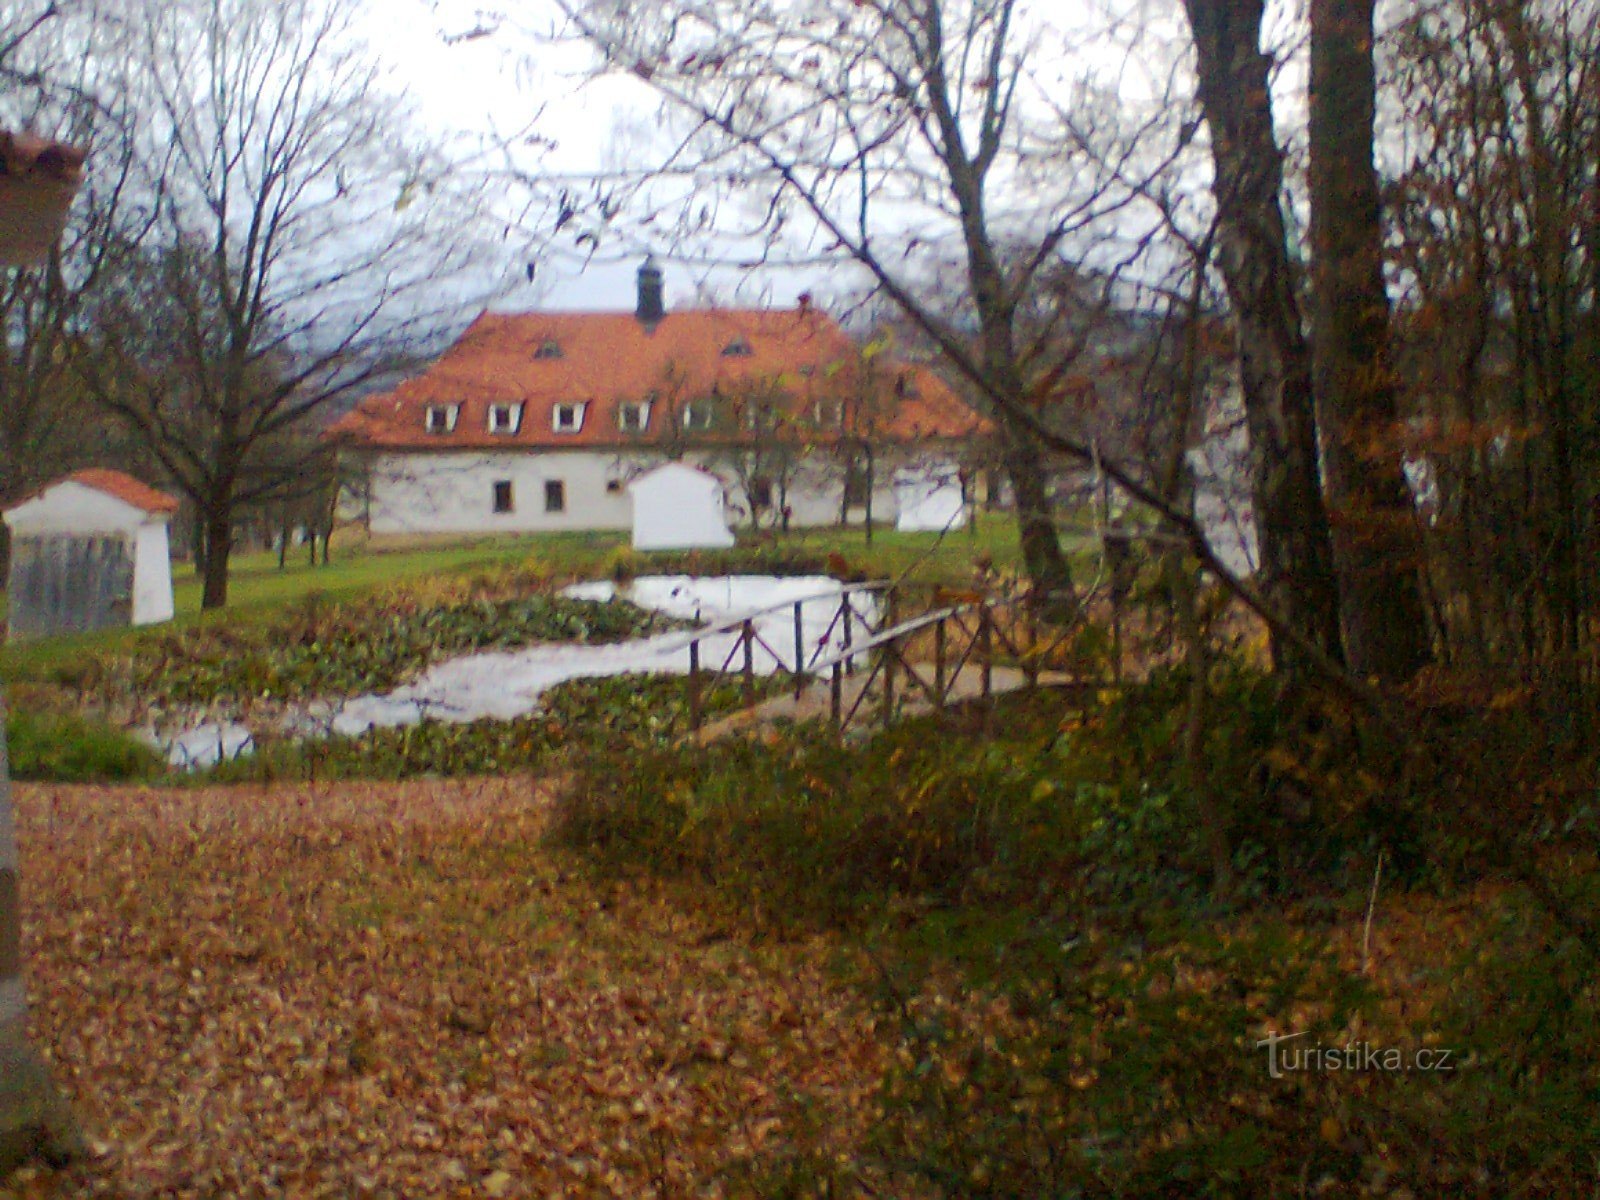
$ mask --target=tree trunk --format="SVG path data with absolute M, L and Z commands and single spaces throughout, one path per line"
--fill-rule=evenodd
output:
M 225 504 L 208 510 L 204 516 L 204 534 L 205 556 L 203 575 L 202 609 L 211 609 L 225 607 L 227 600 L 229 563 L 232 535 L 232 514 Z
M 1184 0 L 1197 49 L 1200 101 L 1210 131 L 1218 216 L 1217 257 L 1235 313 L 1240 364 L 1240 383 L 1250 444 L 1249 466 L 1264 593 L 1283 618 L 1335 661 L 1342 661 L 1338 599 L 1328 522 L 1320 488 L 1310 356 L 1303 331 L 1280 201 L 1283 162 L 1274 136 L 1269 85 L 1270 61 L 1259 49 L 1263 0 Z M 1290 646 L 1274 638 L 1274 668 L 1291 676 L 1304 667 Z
M 864 451 L 865 471 L 864 513 L 865 523 L 865 544 L 871 546 L 873 537 L 873 498 L 876 484 L 874 455 L 872 449 L 869 445 Z
M 28 1159 L 38 1156 L 53 1164 L 62 1164 L 81 1154 L 81 1137 L 45 1066 L 27 1041 L 25 992 L 21 969 L 20 918 L 18 871 L 5 729 L 6 707 L 0 695 L 0 1180 Z
M 1005 450 L 1005 465 L 1012 485 L 1022 556 L 1034 593 L 1047 606 L 1054 608 L 1072 599 L 1072 584 L 1069 565 L 1062 551 L 1055 526 L 1042 455 L 1036 443 L 1026 438 L 1016 438 Z
M 1313 360 L 1346 653 L 1353 671 L 1395 682 L 1410 679 L 1431 657 L 1431 643 L 1419 575 L 1421 556 L 1413 500 L 1402 469 L 1396 390 L 1389 355 L 1390 310 L 1382 272 L 1379 187 L 1373 156 L 1375 85 L 1373 54 L 1373 0 L 1312 0 L 1309 132 L 1313 267 Z

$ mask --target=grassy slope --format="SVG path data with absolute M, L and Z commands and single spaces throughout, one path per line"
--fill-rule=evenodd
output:
M 1210 895 L 1204 827 L 1173 738 L 1183 691 L 1152 689 L 1076 711 L 1049 697 L 1018 698 L 992 719 L 969 713 L 966 725 L 916 721 L 859 744 L 803 735 L 652 752 L 583 769 L 558 809 L 557 838 L 608 878 L 672 880 L 681 903 L 707 905 L 736 927 L 775 939 L 842 934 L 871 958 L 856 983 L 882 1005 L 882 1034 L 894 1049 L 873 1137 L 830 1194 L 852 1194 L 853 1172 L 894 1164 L 943 1196 L 1429 1196 L 1574 1195 L 1590 1191 L 1600 1132 L 1600 1072 L 1587 1049 L 1600 1034 L 1592 967 L 1570 935 L 1479 857 L 1442 798 L 1410 799 L 1346 775 L 1346 757 L 1323 765 L 1310 816 L 1285 811 L 1262 791 L 1256 766 L 1316 749 L 1277 730 L 1273 692 L 1244 678 L 1219 700 L 1204 773 L 1227 802 L 1236 884 L 1226 903 Z M 1260 1040 L 1272 1033 L 1299 1035 L 1287 1047 L 1375 1048 L 1408 1064 L 1419 1051 L 1449 1051 L 1446 1071 L 1312 1068 L 1272 1078 Z M 1546 843 L 1541 857 L 1568 903 L 1592 913 L 1600 896 L 1592 852 L 1580 838 Z M 1386 861 L 1376 905 L 1368 915 L 1377 852 Z M 1507 815 L 1507 834 L 1539 822 Z M 813 1161 L 813 1178 L 841 1168 Z
M 294 554 L 280 572 L 275 554 L 261 553 L 236 556 L 227 609 L 206 613 L 200 611 L 200 585 L 193 572 L 179 564 L 174 574 L 175 621 L 145 631 L 120 629 L 0 648 L 0 681 L 40 679 L 84 654 L 133 653 L 143 637 L 196 625 L 257 623 L 313 595 L 336 602 L 354 599 L 393 587 L 530 566 L 538 575 L 552 579 L 599 576 L 620 558 L 641 573 L 650 571 L 653 555 L 633 555 L 624 549 L 627 536 L 617 533 L 576 533 L 469 539 L 394 546 L 336 546 L 332 563 L 314 568 Z M 781 553 L 843 556 L 854 568 L 874 577 L 897 577 L 907 572 L 916 580 L 959 585 L 972 581 L 974 559 L 983 555 L 1002 568 L 1016 561 L 1016 532 L 1008 516 L 986 517 L 976 535 L 964 531 L 945 536 L 876 530 L 870 548 L 861 530 L 813 530 L 747 544 Z

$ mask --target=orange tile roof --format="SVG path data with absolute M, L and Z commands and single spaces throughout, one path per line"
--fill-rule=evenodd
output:
M 668 424 L 686 403 L 719 394 L 734 404 L 754 386 L 777 390 L 790 417 L 806 417 L 818 402 L 854 395 L 859 361 L 857 346 L 836 322 L 808 305 L 788 310 L 702 309 L 669 312 L 651 327 L 626 312 L 482 314 L 430 369 L 386 394 L 369 397 L 328 429 L 328 436 L 371 448 L 431 450 L 447 449 L 621 447 L 657 444 L 668 436 Z M 989 427 L 928 369 L 879 360 L 872 367 L 885 392 L 881 436 L 904 441 L 968 437 Z M 625 432 L 619 427 L 618 407 L 655 397 L 647 432 Z M 490 405 L 524 404 L 520 425 L 515 432 L 490 432 Z M 587 403 L 581 430 L 563 433 L 552 428 L 556 404 Z M 438 405 L 458 405 L 454 427 L 447 432 L 429 432 L 426 411 Z M 685 439 L 730 441 L 744 437 L 735 421 L 716 434 L 680 434 Z
M 74 472 L 69 479 L 112 496 L 132 506 L 151 513 L 176 513 L 180 502 L 172 496 L 157 490 L 122 472 L 110 469 L 92 468 Z

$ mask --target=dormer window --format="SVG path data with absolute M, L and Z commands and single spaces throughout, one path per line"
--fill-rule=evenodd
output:
M 915 399 L 920 397 L 920 388 L 914 376 L 907 374 L 901 374 L 896 381 L 895 392 L 899 398 Z
M 641 433 L 647 431 L 653 401 L 646 400 L 641 402 L 625 402 L 619 405 L 617 411 L 618 428 L 624 433 Z
M 555 404 L 552 409 L 552 428 L 555 433 L 578 433 L 582 428 L 588 402 Z
M 757 403 L 752 403 L 746 406 L 743 415 L 743 423 L 746 430 L 752 432 L 772 431 L 778 425 L 776 413 L 769 405 Z
M 493 404 L 488 407 L 488 431 L 492 434 L 512 435 L 516 433 L 520 427 L 524 405 L 517 403 L 515 404 Z
M 687 431 L 704 431 L 712 429 L 715 418 L 716 401 L 709 399 L 690 402 L 682 411 L 683 428 Z
M 818 400 L 813 407 L 813 418 L 818 426 L 838 428 L 844 424 L 844 401 L 835 399 L 829 400 Z
M 563 351 L 559 342 L 554 339 L 544 339 L 536 349 L 534 357 L 539 360 L 552 360 L 564 358 Z
M 753 350 L 749 342 L 742 337 L 735 337 L 722 348 L 721 353 L 722 357 L 749 357 L 753 355 Z
M 424 417 L 427 433 L 441 435 L 450 433 L 455 429 L 460 406 L 454 404 L 426 405 Z

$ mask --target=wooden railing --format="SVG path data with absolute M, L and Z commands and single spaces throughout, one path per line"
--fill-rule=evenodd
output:
M 956 600 L 897 622 L 897 612 L 930 603 L 928 592 L 875 580 L 781 602 L 693 631 L 668 649 L 688 648 L 688 708 L 691 733 L 704 725 L 706 689 L 719 680 L 737 680 L 742 684 L 744 708 L 752 708 L 765 696 L 757 690 L 758 651 L 769 658 L 759 673 L 786 675 L 797 702 L 811 681 L 827 681 L 831 722 L 842 732 L 867 708 L 871 696 L 886 723 L 893 719 L 901 696 L 917 696 L 938 710 L 958 699 L 993 697 L 996 668 L 1019 671 L 1023 687 L 1038 688 L 1045 666 L 1076 629 L 1070 625 L 1045 643 L 1037 606 L 1029 596 L 990 597 L 970 592 L 932 592 L 932 602 Z M 805 613 L 821 603 L 832 607 L 821 633 L 806 631 Z M 913 662 L 908 652 L 914 640 L 932 640 L 931 679 L 927 661 Z M 785 610 L 792 614 L 786 633 L 775 637 L 769 618 Z M 719 661 L 707 658 L 706 647 L 730 636 L 734 636 Z M 846 681 L 855 678 L 851 700 L 846 704 Z M 977 671 L 977 690 L 970 685 L 968 671 Z
M 829 679 L 831 721 L 842 733 L 864 709 L 875 686 L 883 723 L 893 720 L 899 694 L 919 693 L 934 710 L 948 707 L 968 666 L 978 670 L 977 698 L 988 699 L 994 695 L 994 672 L 999 658 L 1014 663 L 1028 689 L 1038 688 L 1044 667 L 1073 631 L 1061 631 L 1048 643 L 1041 643 L 1037 607 L 1026 597 L 972 600 L 933 610 L 896 624 L 889 623 L 869 636 L 812 665 L 813 673 L 825 673 Z M 912 662 L 906 651 L 913 640 L 931 632 L 933 646 L 931 679 L 924 670 L 929 664 Z M 867 657 L 868 669 L 851 705 L 845 707 L 845 680 L 861 657 Z M 1010 609 L 1020 614 L 1023 637 L 1014 637 L 996 615 Z
M 841 589 L 788 600 L 698 629 L 680 643 L 668 645 L 667 649 L 688 648 L 688 699 L 690 730 L 698 732 L 703 722 L 703 698 L 707 684 L 723 677 L 740 679 L 747 708 L 756 702 L 756 647 L 772 657 L 775 673 L 788 675 L 797 698 L 836 637 L 845 650 L 863 636 L 873 637 L 893 613 L 893 586 L 885 580 L 842 585 Z M 786 638 L 772 639 L 761 632 L 762 619 L 784 611 L 792 612 L 792 643 Z M 834 607 L 820 635 L 808 637 L 805 627 L 806 606 L 829 604 Z M 731 634 L 736 637 L 719 664 L 712 665 L 705 658 L 704 647 Z M 883 598 L 869 606 L 861 602 L 867 595 Z M 779 648 L 773 640 L 789 643 Z

